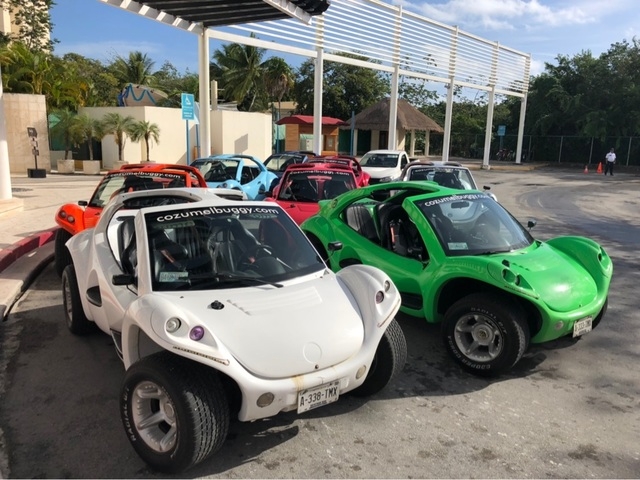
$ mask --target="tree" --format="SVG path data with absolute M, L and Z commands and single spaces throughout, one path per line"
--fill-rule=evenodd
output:
M 49 11 L 56 3 L 52 0 L 0 0 L 0 5 L 14 16 L 14 23 L 18 28 L 18 32 L 7 36 L 4 40 L 19 41 L 25 44 L 29 50 L 36 51 L 51 52 L 55 41 L 48 39 L 53 26 L 51 22 Z
M 50 131 L 53 138 L 59 139 L 63 142 L 65 151 L 64 160 L 68 159 L 68 155 L 72 148 L 78 144 L 83 138 L 79 133 L 76 126 L 77 122 L 77 114 L 69 109 L 64 109 L 60 110 L 56 110 L 52 113 L 59 121 L 51 127 Z
M 90 117 L 86 114 L 82 114 L 77 116 L 74 127 L 75 132 L 79 138 L 87 142 L 89 153 L 89 160 L 93 160 L 93 139 L 100 140 L 104 137 L 103 126 L 100 120 Z
M 273 57 L 262 63 L 265 70 L 263 79 L 266 90 L 270 98 L 278 101 L 278 114 L 280 111 L 280 104 L 285 95 L 293 88 L 294 82 L 293 72 L 285 60 L 280 57 Z
M 212 67 L 213 78 L 217 80 L 225 100 L 238 102 L 240 109 L 248 111 L 262 110 L 267 107 L 261 102 L 256 102 L 261 96 L 266 99 L 266 92 L 263 80 L 265 70 L 262 60 L 266 50 L 252 46 L 237 44 L 223 45 L 222 50 L 216 50 L 213 55 L 214 63 Z M 251 38 L 255 38 L 255 34 L 251 34 Z
M 199 77 L 197 73 L 192 73 L 187 70 L 185 74 L 180 74 L 174 66 L 170 62 L 166 61 L 159 70 L 154 73 L 155 85 L 157 88 L 163 91 L 168 95 L 168 99 L 162 101 L 161 106 L 170 107 L 181 107 L 181 93 L 192 93 L 197 100 L 199 93 Z
M 132 141 L 137 142 L 142 139 L 144 139 L 146 148 L 146 161 L 150 161 L 149 152 L 150 148 L 150 140 L 153 140 L 157 144 L 159 144 L 159 137 L 160 131 L 157 124 L 141 120 L 133 124 L 130 131 L 130 134 Z
M 39 51 L 32 51 L 26 44 L 17 41 L 9 44 L 0 50 L 0 63 L 2 67 L 3 82 L 9 92 L 16 93 L 43 94 L 49 93 L 52 68 L 51 55 L 45 52 Z
M 124 117 L 118 113 L 113 112 L 105 114 L 102 120 L 102 130 L 105 135 L 111 134 L 114 135 L 114 140 L 118 148 L 118 159 L 121 163 L 123 160 L 123 151 L 127 137 L 131 135 L 131 132 L 135 122 L 134 118 L 131 116 Z
M 118 95 L 121 90 L 121 86 L 117 78 L 110 72 L 108 68 L 100 62 L 74 53 L 66 53 L 60 60 L 60 75 L 73 80 L 79 85 L 83 86 L 82 96 L 78 101 L 77 106 L 116 106 Z
M 339 118 L 344 120 L 351 117 L 352 112 L 359 112 L 390 94 L 390 87 L 388 79 L 378 71 L 346 64 L 328 61 L 324 63 L 323 115 Z M 297 113 L 309 114 L 313 112 L 314 78 L 315 65 L 313 60 L 306 60 L 296 72 L 296 82 L 292 95 L 297 104 Z M 360 55 L 350 54 L 343 54 L 344 57 L 368 61 L 369 59 Z
M 131 51 L 126 59 L 118 54 L 113 61 L 108 67 L 108 69 L 120 83 L 120 87 L 125 84 L 130 83 L 145 85 L 154 85 L 154 79 L 152 72 L 155 62 L 144 53 L 137 51 Z

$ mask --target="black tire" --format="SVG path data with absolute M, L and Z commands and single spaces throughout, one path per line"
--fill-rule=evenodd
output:
M 69 251 L 65 244 L 73 236 L 67 231 L 60 227 L 55 233 L 54 260 L 55 270 L 58 276 L 61 277 L 66 266 L 72 264 L 72 259 Z
M 140 457 L 155 470 L 166 473 L 180 473 L 204 460 L 221 448 L 228 434 L 230 419 L 230 412 L 226 394 L 217 372 L 213 369 L 164 351 L 142 359 L 131 366 L 127 371 L 122 385 L 120 403 L 121 417 L 127 437 Z M 151 423 L 144 428 L 139 428 L 142 423 L 153 415 L 163 415 L 162 421 Z M 166 441 L 164 448 L 159 444 Z
M 381 390 L 404 368 L 407 357 L 407 346 L 404 334 L 400 326 L 394 318 L 383 335 L 377 348 L 375 356 L 363 385 L 352 391 L 353 396 L 363 397 L 373 395 Z
M 514 302 L 505 297 L 491 294 L 471 294 L 452 305 L 446 312 L 442 329 L 445 346 L 456 362 L 464 369 L 476 375 L 487 377 L 500 375 L 512 367 L 521 359 L 529 344 L 530 333 L 521 308 Z
M 87 319 L 82 305 L 74 266 L 72 264 L 66 266 L 62 274 L 62 282 L 63 304 L 66 323 L 69 330 L 76 335 L 86 335 L 96 330 L 95 323 Z

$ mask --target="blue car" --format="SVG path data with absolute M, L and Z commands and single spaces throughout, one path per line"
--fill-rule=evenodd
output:
M 249 200 L 262 200 L 275 182 L 277 183 L 278 177 L 272 172 L 268 171 L 262 162 L 253 156 L 241 154 L 222 154 L 194 160 L 191 165 L 198 169 L 210 188 L 225 188 L 243 190 Z

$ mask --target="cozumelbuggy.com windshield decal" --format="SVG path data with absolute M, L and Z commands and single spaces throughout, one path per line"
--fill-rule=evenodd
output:
M 326 169 L 327 170 L 307 170 L 289 173 L 289 178 L 299 178 L 297 177 L 305 178 L 312 175 L 333 176 L 351 176 L 353 172 L 349 171 L 342 171 Z
M 425 207 L 429 207 L 435 205 L 446 203 L 450 203 L 459 201 L 470 200 L 486 199 L 488 197 L 483 194 L 467 194 L 463 195 L 457 195 L 445 197 L 429 200 L 424 201 L 418 205 Z
M 108 176 L 111 177 L 125 177 L 129 176 L 144 177 L 152 177 L 172 179 L 183 179 L 185 175 L 162 172 L 143 172 L 145 173 L 137 172 L 116 172 Z
M 201 209 L 185 210 L 170 212 L 164 212 L 160 214 L 150 214 L 153 218 L 155 215 L 155 221 L 159 223 L 167 222 L 186 219 L 199 217 L 221 215 L 279 215 L 282 211 L 274 208 L 262 207 L 209 207 Z

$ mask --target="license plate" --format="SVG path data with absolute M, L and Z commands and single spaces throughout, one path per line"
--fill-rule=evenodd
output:
M 305 390 L 298 393 L 298 407 L 297 412 L 302 413 L 328 404 L 337 401 L 339 397 L 339 381 L 335 381 L 330 383 L 329 383 Z
M 587 317 L 574 323 L 573 333 L 573 337 L 577 337 L 587 333 L 592 330 L 592 317 Z

